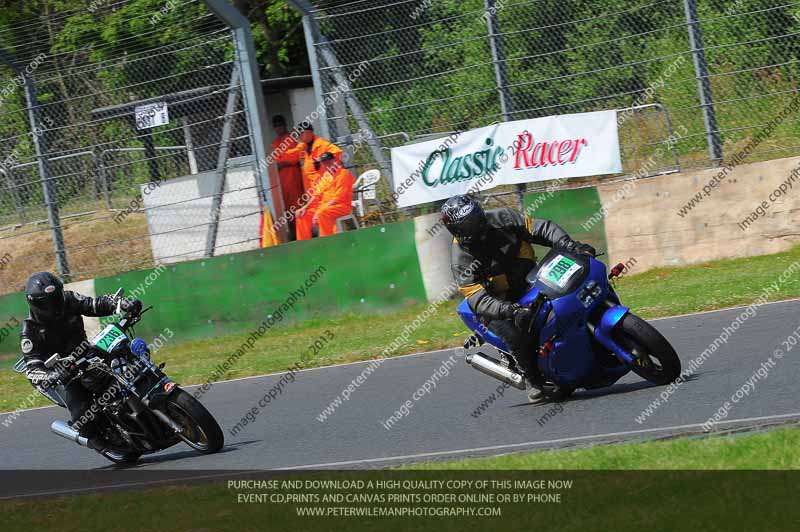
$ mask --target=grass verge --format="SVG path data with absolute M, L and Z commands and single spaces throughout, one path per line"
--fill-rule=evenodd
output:
M 557 450 L 510 454 L 488 457 L 445 462 L 434 462 L 411 466 L 407 469 L 425 470 L 669 470 L 800 470 L 800 456 L 797 452 L 800 441 L 800 428 L 782 428 L 758 433 L 703 437 L 687 437 L 656 441 L 603 445 L 571 450 Z
M 568 532 L 590 530 L 674 532 L 678 530 L 705 531 L 753 530 L 796 531 L 800 510 L 795 503 L 796 471 L 754 471 L 758 469 L 798 468 L 800 461 L 794 451 L 800 443 L 800 430 L 793 428 L 735 437 L 728 436 L 600 446 L 594 448 L 513 455 L 419 466 L 415 470 L 287 472 L 277 475 L 253 473 L 232 477 L 236 480 L 271 479 L 275 485 L 254 487 L 235 486 L 223 479 L 206 484 L 140 489 L 135 492 L 107 492 L 49 499 L 43 503 L 42 499 L 0 503 L 5 531 L 58 530 L 64 532 L 92 530 L 144 530 L 152 528 L 153 516 L 168 516 L 173 530 L 263 530 L 266 522 L 271 530 L 431 530 L 444 531 L 527 530 L 546 523 Z M 342 513 L 346 510 L 490 508 L 501 513 L 486 517 L 465 514 L 460 517 L 376 517 Z M 337 509 L 339 513 L 315 517 L 300 514 L 311 509 Z M 484 488 L 456 487 L 454 482 L 487 482 Z M 314 481 L 339 481 L 338 487 L 315 487 Z M 391 494 L 421 497 L 410 501 L 391 500 Z M 424 500 L 427 494 L 453 497 L 453 499 Z M 481 498 L 478 502 L 458 498 L 462 495 Z M 376 484 L 396 481 L 392 488 Z M 424 487 L 431 482 L 442 482 L 441 486 Z M 373 497 L 361 501 L 351 496 Z M 712 471 L 720 469 L 737 469 L 741 471 Z

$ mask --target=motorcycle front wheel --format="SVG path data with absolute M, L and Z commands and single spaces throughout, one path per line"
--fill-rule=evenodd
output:
M 178 435 L 187 445 L 204 454 L 210 454 L 218 452 L 224 446 L 224 435 L 216 420 L 200 402 L 184 390 L 180 389 L 173 393 L 166 404 L 167 415 L 184 429 Z
M 667 339 L 646 321 L 633 314 L 627 313 L 616 330 L 615 339 L 622 347 L 636 358 L 631 368 L 636 374 L 649 381 L 659 385 L 669 384 L 677 379 L 681 371 L 681 362 L 676 352 Z

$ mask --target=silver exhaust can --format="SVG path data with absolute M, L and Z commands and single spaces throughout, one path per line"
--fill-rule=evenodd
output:
M 466 363 L 481 372 L 498 380 L 523 391 L 526 389 L 526 383 L 524 377 L 520 374 L 511 370 L 495 359 L 482 353 L 468 354 L 465 359 Z
M 85 447 L 88 447 L 88 439 L 82 436 L 65 422 L 60 420 L 52 421 L 51 429 L 54 433 L 66 439 Z

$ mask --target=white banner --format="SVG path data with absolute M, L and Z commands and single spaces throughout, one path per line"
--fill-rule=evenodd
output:
M 444 138 L 392 149 L 392 167 L 395 186 L 393 197 L 401 208 L 448 198 L 455 195 L 486 190 L 502 185 L 523 183 L 556 179 L 622 173 L 622 168 L 616 116 L 616 110 L 556 116 L 502 123 L 461 133 L 454 133 Z

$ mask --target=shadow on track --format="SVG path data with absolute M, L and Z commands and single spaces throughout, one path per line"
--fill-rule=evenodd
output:
M 103 467 L 97 468 L 97 470 L 134 470 L 154 464 L 166 462 L 173 462 L 185 459 L 200 457 L 204 455 L 192 449 L 186 449 L 170 453 L 163 451 L 155 455 L 147 455 L 136 462 L 132 464 L 110 464 Z M 240 447 L 251 444 L 260 442 L 262 440 L 250 440 L 248 441 L 238 442 L 231 444 L 227 444 L 219 451 L 214 454 L 225 454 L 238 451 Z
M 561 402 L 562 405 L 567 403 L 580 401 L 591 400 L 600 397 L 629 393 L 652 388 L 665 388 L 669 385 L 658 385 L 645 380 L 632 383 L 615 384 L 609 387 L 600 388 L 591 390 L 581 390 L 572 395 L 566 400 Z M 527 402 L 511 405 L 510 408 L 523 407 L 547 407 L 555 403 L 531 404 Z M 701 372 L 683 377 L 683 383 L 692 382 L 700 378 Z

